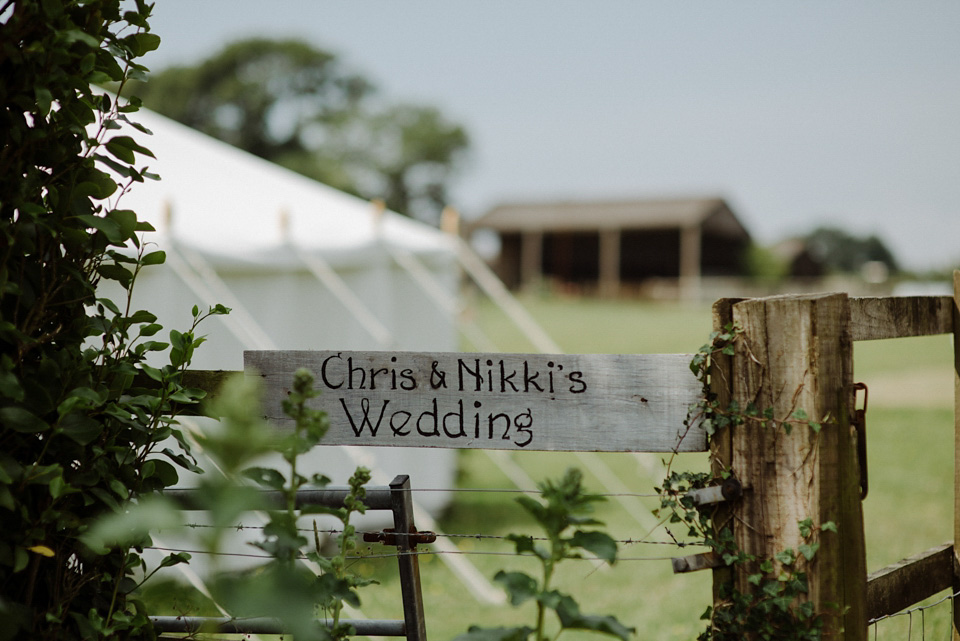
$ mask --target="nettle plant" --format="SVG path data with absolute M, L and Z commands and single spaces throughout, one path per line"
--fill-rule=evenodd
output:
M 239 375 L 229 379 L 209 406 L 210 413 L 220 420 L 194 435 L 208 462 L 208 472 L 197 478 L 197 487 L 191 494 L 191 507 L 206 512 L 209 527 L 191 530 L 197 538 L 195 544 L 209 559 L 207 586 L 215 603 L 234 618 L 269 617 L 280 620 L 285 631 L 300 641 L 336 641 L 356 634 L 353 626 L 340 620 L 345 605 L 360 606 L 359 589 L 374 582 L 349 571 L 347 557 L 356 547 L 356 532 L 350 517 L 364 513 L 365 484 L 371 479 L 370 471 L 360 466 L 350 478 L 343 506 L 334 508 L 316 505 L 297 506 L 297 494 L 301 489 L 326 487 L 330 480 L 321 474 L 303 475 L 301 457 L 318 444 L 329 427 L 326 413 L 311 408 L 306 404 L 319 393 L 313 388 L 314 376 L 305 369 L 295 373 L 290 395 L 284 400 L 283 411 L 295 421 L 293 431 L 279 431 L 269 426 L 262 417 L 258 378 Z M 141 500 L 98 522 L 86 540 L 93 549 L 150 544 L 150 532 L 184 525 L 181 507 L 159 496 Z M 236 549 L 226 549 L 226 535 L 237 528 L 245 514 L 256 511 L 267 515 L 261 538 L 250 544 L 267 553 L 266 561 L 256 568 L 240 571 L 225 569 L 219 560 Z M 309 541 L 299 523 L 311 515 L 332 515 L 340 524 L 337 553 L 329 557 L 323 554 L 316 521 Z M 282 459 L 282 469 L 262 465 L 264 457 Z M 182 552 L 162 566 L 192 558 Z
M 237 616 L 267 615 L 280 617 L 296 639 L 341 640 L 356 633 L 353 626 L 340 622 L 345 603 L 357 608 L 361 603 L 356 589 L 374 583 L 348 570 L 347 557 L 356 547 L 356 529 L 350 522 L 353 515 L 365 513 L 365 485 L 371 480 L 371 471 L 359 466 L 348 481 L 349 490 L 341 508 L 312 505 L 297 508 L 297 492 L 303 488 L 324 488 L 331 480 L 322 474 L 305 476 L 297 470 L 299 459 L 318 444 L 329 428 L 328 414 L 308 407 L 308 401 L 320 394 L 314 387 L 314 375 L 304 368 L 295 373 L 290 395 L 283 401 L 283 411 L 295 421 L 293 431 L 267 438 L 263 451 L 278 454 L 286 464 L 286 471 L 260 466 L 246 467 L 239 471 L 241 477 L 254 481 L 265 489 L 279 491 L 283 497 L 284 509 L 268 511 L 268 521 L 263 530 L 264 539 L 254 544 L 271 555 L 272 561 L 253 574 L 242 576 L 221 576 L 216 583 L 215 597 Z M 311 544 L 297 525 L 302 516 L 331 515 L 340 523 L 337 553 L 330 557 L 323 554 L 315 520 L 312 550 L 304 551 Z M 247 401 L 221 404 L 227 426 L 251 422 L 249 417 L 263 415 Z M 232 450 L 251 442 L 245 435 L 229 434 L 222 443 Z M 220 490 L 232 494 L 238 486 L 231 481 L 232 473 L 222 476 L 227 482 Z M 263 424 L 248 433 L 269 434 L 273 431 Z M 219 466 L 236 465 L 237 455 L 233 454 Z M 306 559 L 320 568 L 319 575 L 300 561 Z M 211 512 L 220 511 L 219 501 L 212 499 L 208 507 Z M 316 614 L 326 618 L 326 625 L 317 625 Z M 258 393 L 241 392 L 247 399 L 259 397 Z M 255 441 L 263 442 L 263 436 L 252 436 Z M 216 458 L 226 459 L 226 451 Z M 241 380 L 233 385 L 245 385 Z M 234 516 L 227 515 L 225 522 Z
M 582 473 L 576 469 L 569 469 L 559 481 L 548 480 L 537 485 L 542 495 L 539 500 L 523 495 L 516 500 L 534 519 L 546 536 L 536 539 L 530 535 L 510 534 L 507 538 L 514 543 L 517 554 L 534 556 L 541 565 L 541 576 L 536 578 L 519 571 L 499 571 L 493 579 L 504 588 L 513 607 L 532 601 L 536 604 L 536 615 L 532 626 L 485 628 L 473 626 L 466 633 L 456 637 L 455 641 L 525 641 L 532 636 L 535 641 L 555 640 L 566 630 L 584 630 L 613 636 L 625 641 L 636 631 L 625 626 L 613 616 L 583 614 L 573 596 L 554 589 L 552 583 L 557 566 L 566 559 L 581 558 L 581 551 L 589 553 L 611 564 L 616 563 L 617 547 L 615 540 L 603 531 L 590 528 L 604 524 L 591 516 L 594 503 L 604 500 L 601 496 L 588 494 L 582 484 Z M 548 637 L 548 616 L 551 612 L 555 615 L 557 631 Z
M 837 531 L 834 522 L 826 522 L 817 527 L 809 517 L 797 523 L 802 542 L 797 547 L 783 550 L 770 559 L 760 559 L 739 549 L 729 524 L 718 526 L 714 520 L 715 505 L 697 505 L 688 492 L 709 486 L 715 481 L 710 473 L 672 470 L 675 454 L 667 461 L 667 476 L 656 490 L 660 495 L 660 507 L 657 514 L 665 518 L 667 532 L 680 546 L 692 542 L 707 546 L 726 566 L 747 570 L 747 583 L 754 588 L 744 593 L 732 585 L 722 585 L 717 603 L 708 607 L 701 618 L 708 621 L 707 628 L 698 637 L 698 641 L 732 641 L 746 638 L 785 641 L 809 641 L 822 639 L 823 620 L 807 597 L 809 592 L 806 569 L 819 550 L 818 536 L 823 531 Z M 731 323 L 723 331 L 712 333 L 709 340 L 692 359 L 690 367 L 703 384 L 703 397 L 689 412 L 685 425 L 688 429 L 699 422 L 711 437 L 720 430 L 751 423 L 790 434 L 796 426 L 803 426 L 818 434 L 822 423 L 811 421 L 804 410 L 796 409 L 786 419 L 776 419 L 772 408 L 761 409 L 751 403 L 742 408 L 735 400 L 723 407 L 710 388 L 709 374 L 713 357 L 718 354 L 733 356 L 743 331 Z M 732 474 L 726 469 L 722 477 L 727 478 Z

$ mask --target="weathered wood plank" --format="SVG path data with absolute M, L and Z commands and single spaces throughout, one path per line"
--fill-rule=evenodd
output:
M 895 563 L 870 574 L 867 579 L 867 613 L 868 621 L 899 612 L 943 590 L 951 588 L 953 577 L 953 543 L 947 543 Z
M 322 444 L 570 451 L 706 451 L 706 435 L 698 426 L 686 431 L 684 424 L 689 407 L 697 401 L 702 389 L 689 368 L 690 355 L 566 355 L 297 351 L 248 351 L 244 353 L 245 368 L 263 378 L 265 416 L 279 425 L 291 424 L 280 409 L 298 367 L 313 371 L 320 394 L 314 405 L 329 413 L 331 428 Z
M 948 296 L 916 296 L 910 297 L 850 298 L 852 340 L 859 341 L 953 333 L 953 299 Z

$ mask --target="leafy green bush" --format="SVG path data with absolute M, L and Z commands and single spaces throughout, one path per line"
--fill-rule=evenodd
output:
M 118 104 L 93 86 L 111 81 L 119 86 L 146 71 L 135 59 L 158 46 L 159 38 L 149 32 L 148 20 L 152 6 L 141 0 L 121 6 L 120 0 L 9 0 L 0 6 L 0 136 L 0 337 L 0 585 L 0 638 L 60 639 L 153 636 L 142 608 L 127 596 L 137 586 L 132 576 L 144 566 L 136 547 L 93 551 L 80 540 L 94 518 L 120 509 L 121 503 L 176 483 L 176 466 L 195 467 L 173 418 L 175 407 L 192 404 L 203 394 L 183 387 L 180 377 L 201 340 L 194 331 L 206 313 L 194 308 L 194 322 L 187 332 L 169 332 L 169 343 L 153 339 L 162 329 L 151 312 L 130 308 L 129 293 L 141 268 L 164 262 L 163 251 L 147 252 L 136 235 L 152 228 L 118 205 L 121 195 L 134 184 L 153 177 L 138 163 L 153 155 L 123 131 L 146 130 L 128 119 L 139 103 Z M 117 302 L 96 297 L 99 283 L 114 280 L 129 294 Z M 146 364 L 147 355 L 168 351 L 167 364 L 159 369 Z M 182 445 L 179 452 L 160 444 L 171 436 Z

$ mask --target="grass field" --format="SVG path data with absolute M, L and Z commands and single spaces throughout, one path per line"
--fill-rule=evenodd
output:
M 855 380 L 865 382 L 870 390 L 868 414 L 870 493 L 864 505 L 869 570 L 873 570 L 952 539 L 953 471 L 952 352 L 950 336 L 858 343 L 855 348 Z M 672 575 L 668 558 L 694 552 L 669 545 L 630 543 L 621 545 L 621 561 L 613 568 L 597 568 L 589 561 L 569 561 L 560 573 L 557 588 L 575 594 L 585 613 L 613 613 L 622 621 L 637 628 L 637 639 L 684 640 L 695 638 L 704 625 L 698 618 L 710 602 L 710 572 Z M 523 301 L 533 316 L 566 353 L 693 353 L 705 342 L 711 330 L 710 308 L 636 302 L 554 298 L 536 298 Z M 599 493 L 607 492 L 612 480 L 591 473 L 612 474 L 616 483 L 639 496 L 610 498 L 597 512 L 612 536 L 623 541 L 637 541 L 648 534 L 652 508 L 657 507 L 652 488 L 661 480 L 656 455 L 598 454 L 601 464 L 566 453 L 514 452 L 509 456 L 533 480 L 558 477 L 570 465 L 584 468 L 588 488 Z M 440 525 L 445 533 L 463 535 L 453 539 L 472 564 L 488 579 L 500 569 L 536 570 L 529 560 L 510 555 L 513 546 L 502 540 L 475 536 L 501 536 L 510 532 L 537 533 L 514 501 L 515 492 L 459 492 Z M 423 555 L 421 565 L 428 637 L 445 641 L 466 630 L 469 624 L 497 626 L 532 621 L 532 609 L 478 603 L 437 556 Z M 382 582 L 362 591 L 364 615 L 374 618 L 402 618 L 395 561 L 388 558 L 367 558 L 353 565 L 357 571 Z M 870 635 L 878 639 L 906 638 L 908 629 L 919 638 L 922 621 L 925 638 L 948 638 L 949 603 L 911 618 L 901 617 L 879 623 Z M 482 451 L 461 452 L 458 488 L 483 490 L 514 489 L 518 486 Z M 475 321 L 502 351 L 528 352 L 534 349 L 499 312 L 486 304 L 473 310 Z M 704 469 L 707 455 L 684 455 L 674 465 L 679 469 Z M 594 635 L 565 633 L 564 641 L 576 640 Z M 667 540 L 662 528 L 648 537 L 653 541 Z M 416 471 L 410 471 L 416 487 Z

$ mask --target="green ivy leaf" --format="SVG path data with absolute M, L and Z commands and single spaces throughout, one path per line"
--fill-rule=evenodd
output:
M 793 564 L 796 558 L 793 550 L 789 548 L 779 552 L 775 555 L 775 559 L 784 565 L 789 566 Z

